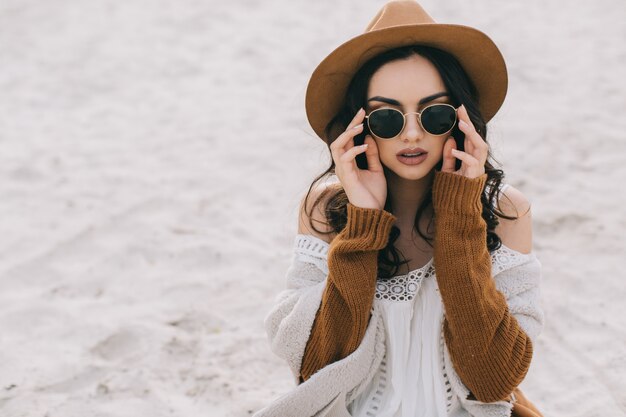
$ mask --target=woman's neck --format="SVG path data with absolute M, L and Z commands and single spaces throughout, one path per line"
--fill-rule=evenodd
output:
M 409 232 L 413 230 L 416 216 L 419 207 L 422 203 L 428 191 L 431 189 L 434 178 L 435 171 L 433 169 L 428 175 L 420 179 L 414 180 L 403 179 L 393 172 L 387 171 L 387 192 L 393 208 L 393 214 L 397 217 L 396 226 L 403 232 Z M 430 204 L 425 213 L 431 213 Z

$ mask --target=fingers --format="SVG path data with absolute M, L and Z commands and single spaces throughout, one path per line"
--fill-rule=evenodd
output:
M 368 144 L 364 144 L 359 146 L 354 146 L 342 154 L 339 159 L 342 162 L 348 162 L 353 161 L 356 156 L 357 155 L 367 150 Z
M 472 168 L 472 171 L 480 166 L 479 161 L 473 156 L 465 152 L 457 150 L 458 149 L 453 149 L 452 151 L 452 155 L 457 158 L 463 161 L 465 167 L 467 172 L 467 167 Z
M 460 106 L 457 112 L 459 120 L 459 127 L 465 135 L 464 146 L 464 151 L 457 150 L 454 138 L 450 137 L 444 145 L 442 171 L 450 172 L 454 172 L 470 178 L 474 178 L 481 175 L 485 172 L 484 167 L 487 158 L 489 146 L 478 133 L 470 119 L 465 106 Z M 455 172 L 456 159 L 462 160 L 462 164 L 459 170 Z
M 441 170 L 445 172 L 455 172 L 455 165 L 456 159 L 452 152 L 453 149 L 456 149 L 456 143 L 453 137 L 449 137 L 444 144 L 443 153 L 443 161 Z
M 368 170 L 373 171 L 382 171 L 382 165 L 380 161 L 379 156 L 377 145 L 374 139 L 370 135 L 366 135 L 364 143 L 368 145 L 366 149 L 366 155 Z
M 331 150 L 336 149 L 340 149 L 344 148 L 349 143 L 349 139 L 353 138 L 357 134 L 361 132 L 363 128 L 362 124 L 365 115 L 365 111 L 361 108 L 356 114 L 352 120 L 348 125 L 345 131 L 336 138 L 330 146 Z M 357 126 L 362 125 L 359 127 Z
M 363 131 L 363 124 L 359 124 L 352 127 L 353 128 L 349 128 L 341 135 L 343 135 L 347 138 L 344 145 L 341 149 L 342 149 L 342 153 L 354 147 L 354 137 L 359 134 Z
M 454 171 L 454 165 L 449 172 L 454 172 L 469 178 L 475 178 L 485 173 L 484 162 L 485 161 L 481 161 L 472 155 L 466 152 L 461 151 L 456 149 L 451 149 L 451 154 L 456 158 L 462 161 L 461 167 L 458 171 Z
M 451 137 L 444 143 L 443 156 L 443 161 L 441 171 L 448 172 L 454 172 L 472 178 L 481 174 L 484 170 L 484 163 L 481 163 L 479 160 L 469 153 L 461 151 L 456 148 L 456 143 L 453 137 Z M 462 160 L 462 165 L 460 169 L 456 171 L 456 159 Z
M 464 147 L 467 152 L 484 163 L 486 161 L 488 152 L 488 145 L 476 130 L 468 115 L 466 108 L 462 104 L 459 108 L 457 112 L 459 119 L 459 127 L 465 135 Z
M 342 159 L 347 152 L 354 148 L 353 138 L 363 130 L 363 122 L 365 111 L 361 108 L 356 114 L 344 132 L 337 137 L 330 145 L 331 154 L 336 165 L 337 164 L 345 159 Z M 338 170 L 342 170 L 340 166 Z M 353 151 L 352 155 L 355 155 Z

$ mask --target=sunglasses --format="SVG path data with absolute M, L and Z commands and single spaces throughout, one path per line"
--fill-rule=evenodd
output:
M 392 139 L 402 132 L 406 123 L 406 115 L 414 113 L 418 114 L 418 120 L 423 130 L 432 135 L 443 135 L 449 132 L 455 126 L 457 119 L 457 111 L 453 105 L 442 103 L 436 103 L 426 107 L 420 112 L 415 112 L 403 113 L 399 110 L 392 108 L 380 108 L 373 111 L 365 117 L 367 120 L 367 126 L 370 132 L 381 139 Z

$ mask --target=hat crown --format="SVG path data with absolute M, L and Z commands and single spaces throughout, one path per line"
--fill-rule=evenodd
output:
M 435 23 L 434 19 L 416 2 L 411 0 L 397 0 L 390 1 L 384 5 L 366 27 L 365 32 L 369 32 L 395 26 L 422 24 L 430 24 Z

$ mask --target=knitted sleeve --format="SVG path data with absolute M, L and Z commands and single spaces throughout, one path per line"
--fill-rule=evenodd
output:
M 533 350 L 531 340 L 510 312 L 504 295 L 496 288 L 492 274 L 490 254 L 486 245 L 486 224 L 481 215 L 482 209 L 480 197 L 486 182 L 487 174 L 472 179 L 448 172 L 437 171 L 433 185 L 433 204 L 435 212 L 435 235 L 434 260 L 437 280 L 445 310 L 444 325 L 444 336 L 455 369 L 475 398 L 483 402 L 493 402 L 507 399 L 511 393 L 523 380 L 530 366 Z
M 374 296 L 378 269 L 377 262 L 377 253 L 387 245 L 390 231 L 396 217 L 384 210 L 357 207 L 348 202 L 347 209 L 347 225 L 332 241 L 328 250 L 328 276 L 321 302 L 302 358 L 300 382 L 305 381 L 318 370 L 329 364 L 344 358 L 356 350 L 362 339 L 368 325 Z

